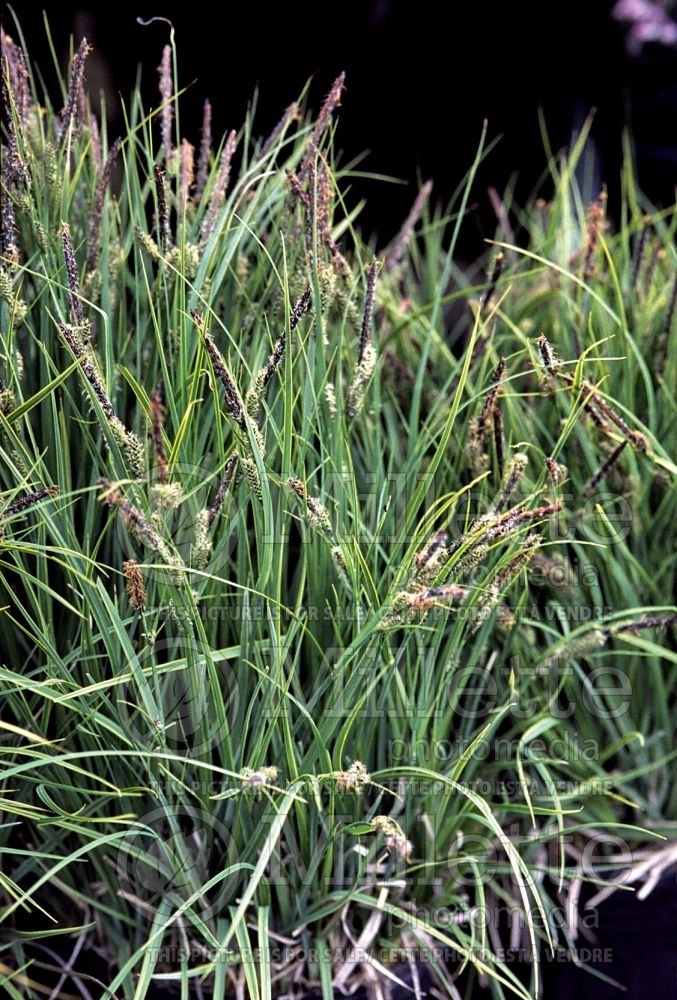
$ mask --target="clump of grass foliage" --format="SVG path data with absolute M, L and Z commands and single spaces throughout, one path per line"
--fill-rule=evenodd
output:
M 628 153 L 615 226 L 602 197 L 588 205 L 575 181 L 586 133 L 564 159 L 550 157 L 551 200 L 520 208 L 504 197 L 503 224 L 475 282 L 454 261 L 485 139 L 450 205 L 441 207 L 425 185 L 399 236 L 386 248 L 364 240 L 334 135 L 344 79 L 339 78 L 315 118 L 293 104 L 264 143 L 252 123 L 212 143 L 209 105 L 196 150 L 181 136 L 174 41 L 162 57 L 160 106 L 149 115 L 133 92 L 119 141 L 94 117 L 85 91 L 87 43 L 76 50 L 56 108 L 21 48 L 5 36 L 0 358 L 0 673 L 2 986 L 9 997 L 39 997 L 57 987 L 70 995 L 143 998 L 160 982 L 215 998 L 341 987 L 398 977 L 412 955 L 428 961 L 441 989 L 453 996 L 459 971 L 501 995 L 535 996 L 540 988 L 539 960 L 555 944 L 574 944 L 577 890 L 674 833 L 674 618 L 675 430 L 675 210 L 655 210 L 638 191 Z M 500 950 L 516 940 L 530 950 L 530 972 L 518 975 Z M 55 986 L 50 970 L 70 962 Z

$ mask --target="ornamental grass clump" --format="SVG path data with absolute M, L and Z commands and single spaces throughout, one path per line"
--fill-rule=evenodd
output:
M 674 835 L 677 801 L 674 781 L 675 473 L 675 207 L 657 211 L 641 196 L 628 158 L 622 205 L 584 198 L 575 181 L 587 126 L 564 161 L 551 160 L 549 199 L 518 206 L 491 195 L 518 235 L 484 249 L 476 285 L 455 260 L 487 137 L 450 205 L 426 181 L 396 237 L 384 247 L 359 230 L 359 205 L 339 149 L 351 112 L 341 73 L 314 117 L 305 92 L 263 141 L 253 119 L 217 137 L 207 94 L 201 131 L 179 133 L 176 85 L 182 74 L 173 41 L 148 61 L 160 66 L 157 104 L 146 110 L 136 89 L 127 101 L 125 134 L 112 136 L 90 103 L 84 38 L 50 99 L 27 52 L 3 32 L 2 247 L 0 278 L 0 972 L 8 996 L 150 997 L 154 987 L 177 985 L 183 996 L 288 996 L 299 985 L 324 997 L 397 978 L 401 962 L 426 963 L 441 995 L 542 996 L 541 961 L 557 945 L 574 947 L 581 881 L 597 882 L 627 858 Z M 518 944 L 530 958 L 526 972 L 512 967 L 505 950 Z

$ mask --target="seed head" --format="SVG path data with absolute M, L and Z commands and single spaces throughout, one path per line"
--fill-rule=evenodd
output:
M 370 341 L 372 320 L 373 318 L 376 281 L 379 268 L 379 262 L 374 258 L 370 266 L 367 279 L 367 289 L 365 299 L 357 362 L 358 366 L 362 363 L 367 347 Z
M 48 486 L 27 494 L 12 501 L 0 512 L 0 518 L 4 519 L 23 512 L 36 504 L 43 499 L 57 495 L 59 491 L 57 486 Z
M 249 485 L 250 489 L 259 502 L 262 502 L 263 498 L 261 482 L 257 466 L 255 460 L 251 457 L 247 455 L 242 456 L 238 459 L 246 481 Z
M 110 181 L 111 174 L 121 147 L 121 139 L 119 138 L 114 141 L 109 150 L 105 163 L 100 171 L 96 189 L 94 208 L 91 214 L 89 222 L 87 269 L 88 274 L 95 270 L 97 261 L 101 221 L 103 212 L 105 193 Z
M 559 485 L 567 479 L 568 473 L 566 466 L 558 463 L 550 457 L 545 457 L 545 463 L 550 477 L 554 485 Z
M 596 254 L 602 234 L 606 227 L 605 218 L 606 192 L 601 192 L 597 200 L 590 205 L 587 212 L 587 224 L 586 237 L 583 249 L 584 255 L 583 277 L 586 282 L 594 277 L 596 269 Z
M 328 382 L 325 387 L 325 397 L 329 414 L 332 417 L 336 417 L 337 413 L 337 403 L 335 386 L 331 383 Z
M 522 479 L 528 466 L 528 456 L 524 453 L 517 451 L 509 463 L 503 484 L 502 490 L 495 508 L 497 513 L 501 511 L 505 506 L 514 493 L 518 485 Z
M 141 512 L 125 498 L 108 478 L 100 476 L 97 480 L 103 491 L 102 499 L 110 506 L 118 508 L 121 512 L 125 522 L 131 533 L 148 548 L 155 552 L 160 552 L 161 541 L 157 533 L 148 523 Z
M 277 779 L 279 772 L 278 768 L 273 765 L 260 767 L 256 770 L 249 768 L 243 768 L 240 774 L 242 781 L 243 788 L 248 789 L 258 789 L 275 782 Z
M 78 110 L 86 60 L 87 56 L 92 50 L 85 37 L 83 38 L 73 58 L 70 81 L 66 103 L 61 113 L 61 120 L 58 130 L 60 148 L 64 145 L 68 134 L 74 123 Z
M 178 482 L 161 482 L 151 485 L 149 492 L 149 500 L 154 507 L 162 511 L 169 512 L 178 508 L 184 500 L 184 487 Z
M 352 418 L 358 415 L 364 403 L 365 389 L 373 374 L 377 360 L 377 353 L 375 347 L 371 344 L 367 344 L 348 391 L 347 403 L 348 415 Z
M 303 482 L 298 479 L 291 477 L 287 480 L 288 486 L 299 498 L 305 502 L 306 510 L 306 519 L 308 524 L 311 529 L 326 536 L 331 536 L 332 532 L 331 520 L 328 512 L 322 502 L 317 498 L 307 495 Z
M 209 509 L 209 514 L 208 523 L 210 527 L 220 511 L 224 499 L 233 478 L 238 458 L 237 454 L 233 454 L 228 460 L 225 467 L 224 473 L 218 488 L 214 499 Z
M 84 323 L 84 318 L 80 293 L 80 284 L 69 224 L 62 222 L 62 248 L 66 269 L 69 292 L 68 296 L 72 321 L 77 327 L 82 327 Z
M 168 43 L 163 49 L 162 59 L 158 71 L 160 77 L 159 89 L 163 105 L 161 112 L 161 133 L 163 153 L 165 162 L 169 163 L 173 152 L 172 133 L 172 125 L 173 109 L 171 101 L 173 88 L 172 77 L 172 52 L 171 47 Z
M 186 208 L 190 191 L 194 183 L 194 147 L 184 138 L 181 143 L 180 150 L 179 196 L 179 219 L 183 221 Z
M 376 831 L 383 833 L 385 840 L 385 846 L 389 853 L 394 854 L 398 854 L 409 862 L 413 849 L 413 845 L 405 836 L 396 822 L 389 817 L 383 816 L 375 816 L 371 822 L 372 828 Z
M 335 80 L 323 104 L 309 142 L 307 151 L 299 171 L 300 179 L 306 178 L 310 169 L 314 164 L 321 138 L 331 118 L 332 113 L 340 104 L 341 94 L 344 88 L 345 72 L 342 72 Z
M 164 444 L 163 429 L 165 410 L 163 402 L 163 383 L 161 377 L 151 395 L 152 436 L 154 453 L 160 480 L 164 482 L 168 475 L 168 468 Z
M 156 164 L 154 168 L 154 173 L 156 192 L 158 210 L 157 214 L 158 240 L 160 247 L 166 250 L 170 248 L 172 244 L 166 193 L 165 180 L 165 172 L 163 168 L 160 164 Z
M 123 561 L 123 569 L 126 581 L 126 589 L 130 605 L 135 612 L 140 613 L 145 609 L 146 593 L 143 575 L 138 563 L 134 559 Z
M 231 164 L 236 145 L 237 133 L 233 130 L 228 135 L 221 156 L 217 173 L 212 192 L 208 210 L 202 226 L 201 236 L 204 243 L 209 239 L 214 229 L 219 212 L 225 200 L 230 178 Z
M 212 550 L 212 543 L 209 537 L 209 526 L 210 522 L 208 509 L 202 509 L 196 516 L 194 530 L 194 539 L 192 549 L 192 561 L 194 566 L 198 569 L 204 569 L 210 559 Z
M 224 359 L 210 335 L 205 333 L 203 321 L 197 312 L 193 311 L 192 315 L 197 327 L 203 335 L 204 346 L 211 360 L 214 372 L 225 390 L 224 395 L 225 408 L 231 418 L 241 427 L 245 427 L 244 411 L 242 402 L 237 388 L 233 379 L 228 372 Z
M 212 119 L 212 108 L 209 99 L 205 99 L 203 107 L 203 120 L 201 132 L 201 138 L 198 161 L 196 183 L 194 195 L 194 204 L 199 204 L 206 186 L 209 174 L 209 158 L 211 153 L 212 139 L 212 133 L 211 129 Z
M 364 764 L 359 761 L 354 761 L 346 772 L 338 772 L 335 776 L 336 782 L 340 790 L 345 792 L 349 791 L 353 791 L 358 794 L 371 782 L 370 776 Z
M 145 468 L 145 448 L 143 443 L 135 433 L 127 429 L 117 416 L 113 415 L 108 422 L 115 440 L 123 454 L 130 472 L 136 478 L 142 478 Z

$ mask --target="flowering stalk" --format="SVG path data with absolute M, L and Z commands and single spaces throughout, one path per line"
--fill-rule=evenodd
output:
M 640 433 L 631 429 L 623 419 L 603 398 L 595 388 L 584 378 L 581 384 L 582 390 L 588 393 L 587 401 L 594 400 L 595 407 L 599 410 L 614 423 L 632 445 L 640 451 L 646 451 L 647 444 L 644 436 Z
M 367 347 L 370 342 L 374 307 L 375 289 L 379 266 L 378 261 L 374 258 L 369 269 L 367 279 L 367 289 L 365 299 L 363 316 L 357 360 L 358 367 L 362 363 Z
M 490 425 L 494 425 L 494 435 L 497 447 L 497 457 L 502 475 L 503 464 L 502 419 L 498 410 L 498 398 L 502 389 L 501 382 L 506 370 L 506 359 L 501 358 L 491 377 L 489 390 L 478 418 L 471 421 L 469 425 L 466 446 L 466 452 L 473 474 L 481 474 L 488 461 L 488 457 L 484 449 L 488 435 Z
M 299 106 L 297 102 L 293 102 L 285 110 L 282 116 L 273 129 L 264 143 L 261 150 L 261 158 L 265 157 L 289 123 L 293 121 L 298 121 L 300 117 L 299 112 Z
M 211 152 L 212 142 L 212 133 L 211 129 L 212 117 L 212 108 L 209 99 L 205 99 L 203 109 L 203 119 L 196 180 L 194 195 L 194 204 L 199 204 L 206 186 L 209 174 L 209 157 Z
M 584 486 L 584 493 L 590 494 L 594 488 L 608 473 L 616 463 L 628 443 L 627 438 L 616 446 L 597 470 Z
M 441 530 L 435 533 L 426 547 L 419 553 L 415 555 L 415 560 L 416 564 L 419 568 L 427 566 L 439 553 L 442 549 L 446 547 L 449 539 L 448 532 Z
M 210 515 L 209 509 L 202 509 L 196 516 L 194 527 L 194 536 L 193 543 L 191 547 L 191 558 L 192 564 L 198 569 L 204 569 L 208 562 L 212 552 L 212 543 L 209 537 Z
M 172 242 L 169 222 L 169 218 L 164 177 L 165 173 L 163 168 L 160 164 L 156 164 L 154 168 L 154 172 L 158 210 L 158 238 L 160 246 L 165 249 L 169 248 Z
M 224 397 L 226 410 L 230 417 L 242 428 L 246 429 L 243 406 L 240 396 L 234 381 L 227 369 L 224 359 L 210 335 L 206 331 L 204 320 L 197 311 L 193 310 L 191 315 L 195 324 L 202 336 L 205 349 L 211 360 L 214 372 L 224 388 Z
M 508 466 L 501 493 L 495 507 L 496 513 L 499 513 L 505 506 L 523 477 L 528 465 L 528 458 L 525 453 L 518 452 L 513 457 Z
M 304 189 L 303 184 L 299 176 L 289 169 L 285 169 L 285 173 L 293 194 L 300 203 L 305 211 L 306 226 L 305 231 L 305 245 L 308 262 L 308 266 L 312 268 L 312 263 L 314 258 L 313 243 L 313 203 L 312 196 Z M 310 167 L 310 181 L 309 185 L 312 192 L 313 186 L 312 182 L 314 178 L 314 166 Z
M 380 815 L 374 817 L 371 821 L 372 828 L 376 831 L 381 832 L 385 839 L 385 846 L 388 853 L 400 855 L 405 861 L 410 861 L 413 850 L 413 845 L 406 837 L 397 823 L 389 817 Z
M 583 277 L 586 282 L 594 277 L 596 269 L 596 263 L 595 259 L 601 236 L 605 227 L 605 214 L 606 192 L 601 192 L 596 202 L 589 206 L 587 214 L 587 225 L 586 238 L 584 246 L 584 256 Z
M 87 358 L 81 345 L 70 327 L 64 324 L 59 324 L 59 331 L 77 359 L 80 359 L 80 366 L 87 380 L 91 385 L 95 395 L 100 404 L 103 411 L 108 420 L 115 418 L 115 412 L 98 373 L 91 361 Z
M 664 628 L 677 625 L 677 615 L 676 613 L 659 616 L 651 616 L 634 622 L 612 627 L 608 631 L 611 635 L 627 633 L 633 634 L 639 631 L 652 628 Z
M 221 156 L 219 166 L 213 188 L 207 214 L 202 224 L 201 237 L 205 243 L 210 237 L 214 229 L 219 212 L 225 200 L 229 182 L 232 158 L 235 150 L 237 133 L 233 129 L 228 135 Z
M 102 498 L 109 506 L 117 508 L 121 511 L 126 524 L 134 536 L 140 540 L 145 546 L 158 554 L 161 548 L 161 541 L 155 530 L 149 525 L 142 513 L 117 490 L 111 480 L 105 477 L 98 477 L 97 484 L 101 486 L 104 492 Z
M 57 129 L 59 140 L 59 148 L 62 148 L 73 125 L 78 107 L 84 73 L 85 64 L 87 56 L 92 50 L 85 37 L 83 38 L 73 58 L 71 75 L 66 103 L 61 113 L 61 119 Z
M 57 486 L 54 485 L 45 487 L 13 500 L 0 512 L 0 518 L 4 519 L 23 512 L 33 506 L 40 501 L 48 497 L 52 497 L 58 494 L 59 490 Z
M 485 399 L 479 419 L 479 430 L 482 435 L 486 435 L 487 428 L 489 421 L 493 414 L 496 406 L 497 400 L 502 388 L 501 383 L 506 371 L 506 359 L 502 357 L 492 375 L 490 382 L 490 388 Z
M 2 57 L 3 90 L 6 79 L 20 122 L 25 123 L 32 108 L 32 100 L 28 83 L 29 77 L 22 49 L 5 33 L 4 29 L 0 27 L 0 46 Z M 7 95 L 3 92 L 6 102 L 7 116 L 10 119 L 10 103 L 7 99 Z
M 184 138 L 181 143 L 180 152 L 179 193 L 179 219 L 183 221 L 190 191 L 194 181 L 194 147 Z
M 421 216 L 432 189 L 432 180 L 428 180 L 422 186 L 404 223 L 385 259 L 385 267 L 387 271 L 392 271 L 401 263 L 414 231 L 415 227 Z
M 545 336 L 541 335 L 538 339 L 537 343 L 542 362 L 549 376 L 552 378 L 561 367 L 561 362 L 556 357 L 549 342 Z
M 416 593 L 406 594 L 407 603 L 413 608 L 420 609 L 427 608 L 443 599 L 449 599 L 462 600 L 468 595 L 468 588 L 451 583 L 442 585 L 432 587 Z
M 128 430 L 116 415 L 96 368 L 85 354 L 82 344 L 74 334 L 73 329 L 64 324 L 59 324 L 59 331 L 75 356 L 80 362 L 80 366 L 87 380 L 90 384 L 106 418 L 112 434 L 123 453 L 131 472 L 138 478 L 142 476 L 144 469 L 144 447 L 139 438 L 132 432 Z
M 310 168 L 314 163 L 322 136 L 329 123 L 332 113 L 340 104 L 341 94 L 344 88 L 345 72 L 341 72 L 334 82 L 323 104 L 309 141 L 307 150 L 299 170 L 299 176 L 302 181 L 308 174 Z
M 341 252 L 331 233 L 332 199 L 332 190 L 330 174 L 326 165 L 323 161 L 319 166 L 317 176 L 316 205 L 315 209 L 318 238 L 322 240 L 328 249 L 334 262 L 344 275 L 351 275 L 350 266 Z
M 518 509 L 506 515 L 486 530 L 482 540 L 492 540 L 497 537 L 502 537 L 513 534 L 517 529 L 533 520 L 539 520 L 545 517 L 549 517 L 560 511 L 563 506 L 559 503 L 555 503 L 528 510 Z
M 239 460 L 243 473 L 245 479 L 252 493 L 261 504 L 263 497 L 260 475 L 254 458 L 250 455 L 240 455 Z
M 505 458 L 505 447 L 503 427 L 503 419 L 500 407 L 497 403 L 494 409 L 493 414 L 493 426 L 495 450 L 499 476 L 502 478 L 504 474 Z
M 325 536 L 332 536 L 332 528 L 329 514 L 325 507 L 319 499 L 308 495 L 304 484 L 301 480 L 291 477 L 287 480 L 287 484 L 290 488 L 305 504 L 307 521 L 311 529 Z
M 257 417 L 258 411 L 262 395 L 276 371 L 282 362 L 287 344 L 287 332 L 284 328 L 278 337 L 271 354 L 265 366 L 258 371 L 253 384 L 246 394 L 246 409 L 254 421 Z M 311 290 L 309 286 L 298 300 L 291 313 L 289 323 L 289 334 L 293 333 L 304 314 L 309 308 L 311 300 Z
M 349 417 L 354 418 L 363 406 L 366 385 L 371 378 L 376 365 L 377 353 L 375 348 L 370 341 L 374 303 L 375 287 L 379 264 L 374 258 L 368 273 L 367 286 L 356 368 L 347 396 L 347 408 Z
M 568 470 L 566 466 L 557 462 L 551 457 L 546 457 L 545 462 L 548 473 L 552 481 L 555 486 L 560 485 L 568 477 Z
M 3 145 L 0 149 L 0 167 L 4 181 L 0 187 L 0 219 L 2 230 L 0 237 L 0 247 L 2 251 L 2 256 L 17 266 L 19 262 L 19 253 L 16 241 L 17 228 L 13 202 L 9 189 L 12 177 L 8 162 L 9 156 Z
M 232 481 L 238 459 L 237 454 L 233 454 L 227 461 L 223 475 L 213 501 L 209 509 L 208 525 L 211 526 L 219 513 L 223 503 L 223 501 Z
M 161 111 L 161 136 L 164 159 L 167 164 L 173 152 L 172 135 L 172 126 L 173 110 L 171 102 L 173 89 L 172 82 L 172 55 L 171 46 L 168 44 L 164 46 L 161 62 L 158 71 L 160 77 L 159 89 L 163 104 Z
M 105 193 L 110 180 L 111 174 L 121 146 L 121 139 L 117 138 L 110 147 L 105 163 L 100 172 L 97 184 L 94 207 L 89 220 L 88 252 L 87 259 L 87 274 L 91 273 L 96 267 L 98 252 L 101 222 L 103 211 Z
M 364 403 L 365 389 L 373 374 L 377 360 L 377 353 L 375 347 L 369 343 L 365 348 L 362 360 L 358 365 L 348 391 L 347 402 L 348 417 L 353 418 L 358 415 Z
M 80 293 L 80 285 L 71 234 L 69 224 L 62 222 L 62 246 L 69 290 L 68 294 L 71 317 L 74 324 L 78 327 L 82 328 L 84 324 L 84 317 Z
M 123 570 L 126 582 L 126 589 L 129 602 L 133 611 L 137 613 L 142 613 L 145 607 L 146 597 L 146 593 L 144 580 L 142 572 L 137 561 L 132 559 L 123 561 Z
M 339 772 L 335 772 L 334 776 L 338 789 L 342 792 L 353 792 L 358 795 L 372 782 L 366 766 L 361 762 L 356 760 L 350 766 L 347 771 Z
M 161 377 L 151 395 L 152 437 L 155 457 L 159 478 L 163 483 L 168 477 L 168 469 L 163 436 L 163 426 L 165 414 L 165 408 L 163 404 L 163 383 Z
M 529 535 L 523 543 L 522 550 L 501 569 L 495 575 L 487 587 L 484 595 L 476 609 L 476 620 L 473 627 L 473 632 L 478 630 L 497 604 L 502 593 L 528 564 L 540 545 L 540 539 L 538 535 Z M 508 613 L 503 620 L 509 623 L 513 623 L 512 618 Z

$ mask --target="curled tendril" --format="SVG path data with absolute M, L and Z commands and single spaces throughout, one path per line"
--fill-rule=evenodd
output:
M 136 21 L 140 26 L 146 27 L 151 25 L 156 22 L 164 22 L 170 26 L 170 38 L 173 43 L 175 29 L 172 21 L 168 18 L 161 16 L 156 16 L 146 19 L 137 16 Z

